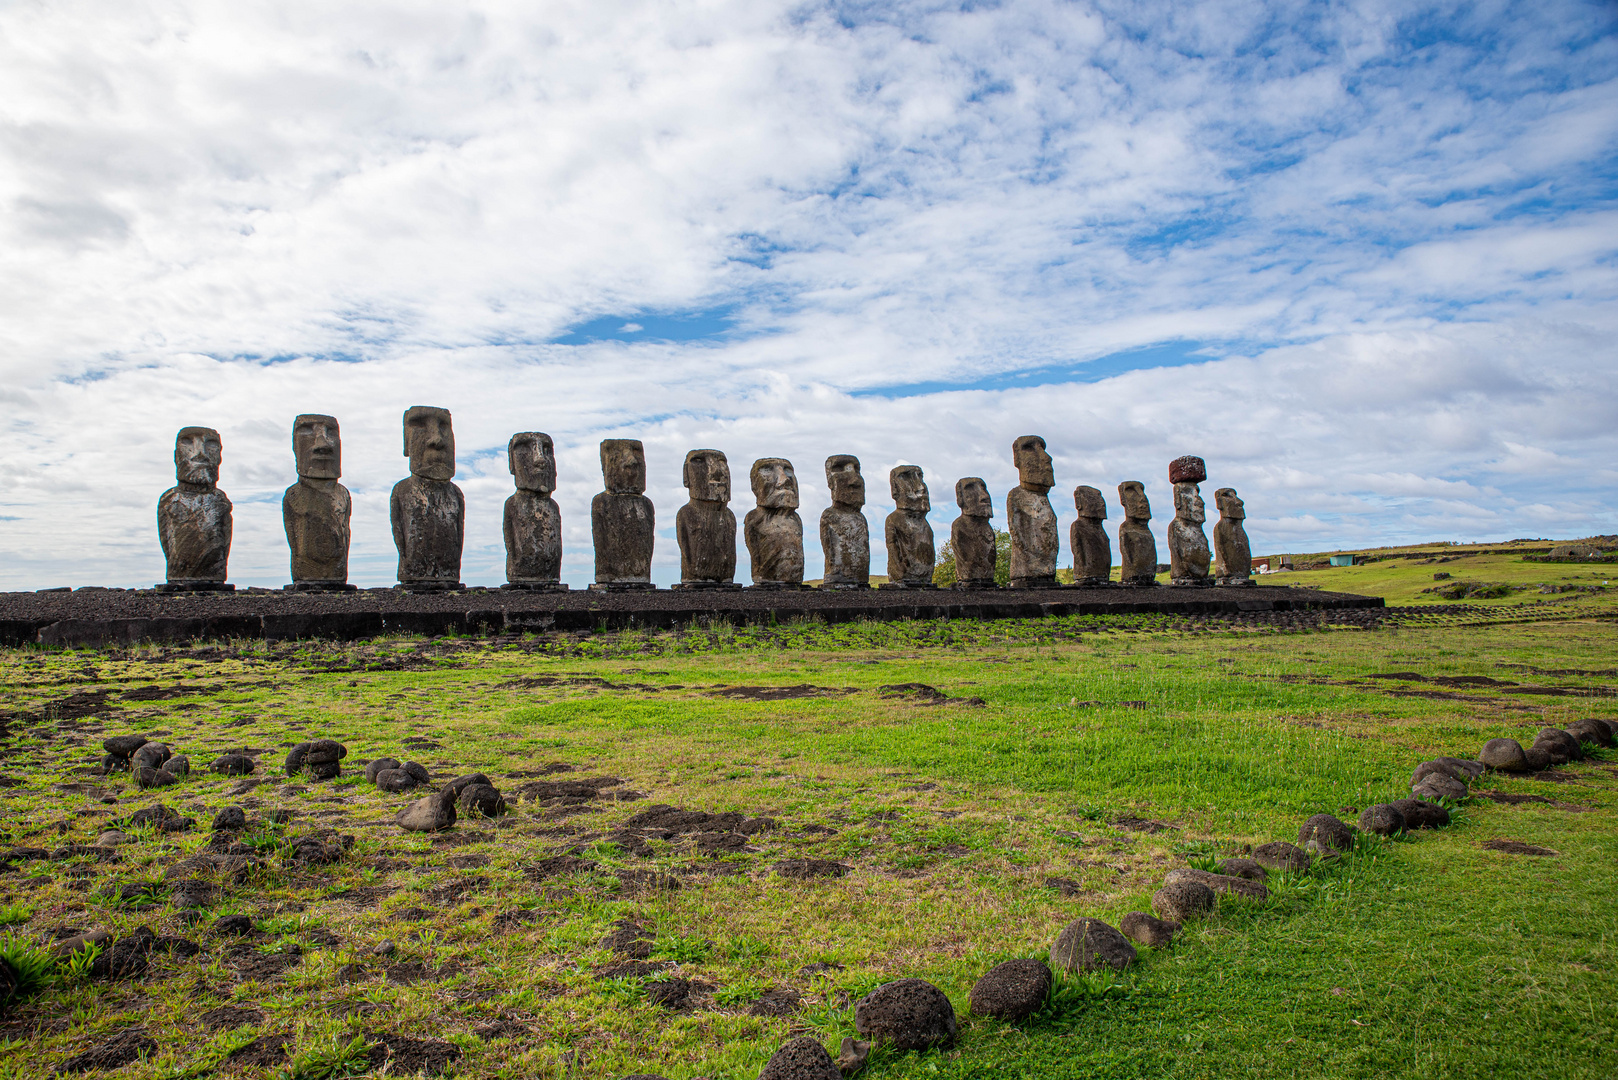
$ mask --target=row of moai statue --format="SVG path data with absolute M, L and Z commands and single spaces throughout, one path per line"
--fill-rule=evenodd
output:
M 455 444 L 449 411 L 417 405 L 404 412 L 404 447 L 411 473 L 391 490 L 390 513 L 401 587 L 411 591 L 459 590 L 466 504 L 455 475 Z M 332 416 L 305 414 L 295 419 L 292 439 L 298 479 L 283 495 L 283 520 L 291 555 L 292 591 L 347 591 L 351 499 L 341 482 L 341 429 Z M 217 485 L 222 455 L 221 436 L 213 429 L 187 426 L 178 433 L 174 455 L 178 483 L 158 500 L 158 526 L 167 565 L 166 591 L 229 590 L 225 577 L 232 531 L 232 504 Z M 656 513 L 645 492 L 646 464 L 640 440 L 607 439 L 600 448 L 605 490 L 595 496 L 591 508 L 596 590 L 650 589 Z M 562 543 L 553 441 L 543 432 L 521 432 L 508 441 L 508 465 L 517 489 L 503 507 L 508 589 L 567 590 L 560 578 Z M 1252 585 L 1243 503 L 1229 487 L 1215 492 L 1220 515 L 1211 556 L 1199 486 L 1207 477 L 1203 459 L 1185 456 L 1170 464 L 1176 515 L 1167 532 L 1172 585 Z M 682 467 L 688 501 L 675 516 L 683 589 L 736 589 L 736 533 L 728 459 L 717 449 L 689 451 Z M 755 589 L 804 589 L 805 562 L 798 482 L 792 463 L 782 457 L 755 460 L 749 477 L 756 504 L 741 522 Z M 1006 497 L 1012 588 L 1056 588 L 1061 538 L 1048 494 L 1054 485 L 1053 464 L 1042 437 L 1016 438 L 1012 451 L 1020 482 Z M 835 454 L 824 465 L 832 503 L 820 518 L 825 590 L 869 588 L 870 542 L 859 459 Z M 889 471 L 890 489 L 896 508 L 884 521 L 889 581 L 881 588 L 934 589 L 935 549 L 929 492 L 921 467 L 904 464 Z M 960 514 L 950 527 L 958 588 L 995 588 L 996 549 L 992 501 L 984 479 L 967 476 L 954 485 Z M 1111 585 L 1112 549 L 1104 528 L 1107 506 L 1099 489 L 1081 485 L 1073 491 L 1078 518 L 1069 531 L 1076 586 Z M 1118 532 L 1123 586 L 1157 585 L 1158 553 L 1143 483 L 1128 480 L 1117 487 L 1125 518 Z

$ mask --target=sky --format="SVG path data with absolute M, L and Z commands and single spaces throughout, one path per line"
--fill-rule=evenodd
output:
M 295 480 L 290 424 L 298 412 L 336 415 L 354 508 L 351 581 L 386 586 L 396 576 L 387 493 L 405 475 L 400 416 L 412 404 L 452 410 L 467 510 L 464 581 L 504 581 L 500 506 L 513 489 L 504 450 L 513 431 L 548 431 L 557 444 L 566 582 L 593 580 L 588 502 L 601 488 L 600 439 L 643 439 L 658 527 L 653 580 L 679 580 L 673 528 L 685 451 L 717 447 L 730 458 L 738 519 L 753 505 L 746 469 L 758 457 L 789 457 L 800 479 L 809 577 L 819 575 L 825 457 L 850 452 L 864 463 L 873 536 L 892 507 L 885 475 L 899 463 L 924 467 L 940 543 L 949 533 L 957 477 L 985 477 L 1001 524 L 1017 435 L 1048 440 L 1064 538 L 1079 483 L 1106 491 L 1115 530 L 1119 481 L 1145 481 L 1160 539 L 1173 514 L 1166 464 L 1188 452 L 1208 460 L 1205 489 L 1239 489 L 1255 554 L 1406 543 L 1618 534 L 1618 3 L 1226 2 L 791 3 L 760 0 L 433 3 L 0 0 L 0 590 L 162 581 L 154 506 L 173 479 L 173 434 L 187 424 L 218 428 L 235 522 L 231 581 L 275 587 L 289 580 L 280 493 Z

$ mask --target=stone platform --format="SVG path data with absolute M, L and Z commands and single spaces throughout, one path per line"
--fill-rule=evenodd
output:
M 229 593 L 169 595 L 149 590 L 86 589 L 35 593 L 0 593 L 0 645 L 104 646 L 236 638 L 358 640 L 385 634 L 474 635 L 760 623 L 808 619 L 833 623 L 859 620 L 1040 618 L 1049 616 L 1160 613 L 1196 615 L 1382 608 L 1382 598 L 1288 587 L 1198 588 L 1113 587 L 1109 588 L 884 590 L 686 591 L 536 593 L 476 588 L 454 593 L 408 594 L 385 588 L 326 594 L 250 589 Z

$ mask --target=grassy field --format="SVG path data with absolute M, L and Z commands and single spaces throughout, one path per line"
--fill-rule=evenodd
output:
M 1534 779 L 1487 776 L 1477 787 L 1535 801 L 1467 800 L 1451 828 L 1363 844 L 1351 858 L 1272 881 L 1267 903 L 1231 902 L 1122 974 L 1063 979 L 1044 1011 L 1019 1026 L 966 1016 L 968 989 L 994 962 L 1043 953 L 1066 922 L 1145 909 L 1165 871 L 1295 835 L 1302 818 L 1402 797 L 1416 762 L 1591 715 L 1618 720 L 1618 607 L 1607 594 L 1533 595 L 1532 609 L 1503 600 L 1364 630 L 1277 631 L 1159 617 L 1053 619 L 1027 623 L 802 625 L 698 632 L 452 640 L 0 654 L 0 707 L 10 727 L 0 768 L 0 842 L 53 855 L 15 859 L 0 888 L 12 956 L 70 929 L 151 930 L 201 945 L 195 956 L 156 952 L 144 974 L 113 982 L 60 968 L 0 1025 L 0 1077 L 42 1077 L 132 1027 L 152 1042 L 125 1077 L 400 1074 L 451 1052 L 450 1073 L 473 1077 L 752 1077 L 785 1038 L 812 1033 L 832 1048 L 853 1029 L 852 1001 L 884 980 L 919 975 L 947 992 L 963 1022 L 955 1045 L 923 1054 L 873 1051 L 867 1077 L 1609 1077 L 1617 1074 L 1618 766 L 1611 751 Z M 439 781 L 482 770 L 506 793 L 514 812 L 432 837 L 401 832 L 390 816 L 410 798 L 371 787 L 354 763 L 381 755 L 421 760 Z M 258 786 L 204 773 L 157 795 L 87 771 L 103 736 L 129 731 L 160 737 L 201 766 L 228 748 L 259 751 Z M 181 908 L 173 865 L 206 849 L 214 811 L 242 805 L 259 864 L 196 908 Z M 654 804 L 773 820 L 776 827 L 627 841 L 618 824 Z M 1288 575 L 1306 583 L 1414 601 L 1432 566 L 1385 563 Z M 159 800 L 198 819 L 195 830 L 160 835 L 138 828 L 115 862 L 86 850 L 109 824 Z M 279 773 L 285 745 L 324 735 L 350 747 L 343 777 L 323 784 Z M 1588 569 L 1474 558 L 1442 569 L 1556 582 Z M 336 863 L 300 865 L 290 843 L 331 830 L 356 838 Z M 600 798 L 559 802 L 538 784 L 607 776 Z M 800 880 L 776 872 L 784 859 L 841 862 L 847 876 Z M 239 913 L 253 919 L 250 936 L 221 937 L 214 920 Z M 1498 838 L 1554 850 L 1543 858 L 1484 849 Z M 623 919 L 639 926 L 639 947 L 602 944 Z

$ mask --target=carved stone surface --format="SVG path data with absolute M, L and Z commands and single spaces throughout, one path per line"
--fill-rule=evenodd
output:
M 1169 478 L 1171 484 L 1189 483 L 1198 484 L 1206 480 L 1206 465 L 1204 459 L 1193 455 L 1187 455 L 1173 460 L 1169 466 Z
M 1007 496 L 1006 509 L 1010 537 L 1010 585 L 1015 588 L 1055 586 L 1060 540 L 1056 515 L 1047 495 L 1054 482 L 1052 462 L 1041 436 L 1025 435 L 1013 441 L 1014 462 L 1019 472 L 1019 485 Z
M 688 502 L 677 511 L 676 532 L 681 558 L 681 588 L 733 588 L 737 555 L 736 542 L 737 520 L 727 505 L 731 496 L 731 477 L 727 458 L 720 450 L 698 449 L 687 453 L 683 467 L 683 483 L 689 493 Z
M 870 546 L 868 522 L 862 511 L 866 498 L 865 487 L 858 458 L 850 455 L 833 455 L 825 461 L 825 474 L 833 505 L 823 511 L 820 520 L 820 535 L 825 561 L 822 589 L 864 589 L 869 587 L 870 567 Z
M 516 490 L 505 502 L 503 516 L 503 534 L 507 556 L 506 565 L 507 584 L 503 588 L 562 591 L 568 588 L 559 581 L 562 552 L 561 520 L 559 507 L 551 496 L 556 487 L 556 469 L 553 439 L 544 432 L 519 432 L 508 440 L 508 469 L 514 478 Z
M 1171 584 L 1178 586 L 1208 586 L 1214 583 L 1208 572 L 1211 558 L 1208 541 L 1204 531 L 1205 508 L 1196 483 L 1182 482 L 1174 484 L 1175 516 L 1167 532 L 1170 560 Z
M 796 511 L 800 503 L 798 486 L 792 464 L 784 458 L 763 458 L 754 462 L 750 471 L 750 481 L 757 505 L 744 516 L 744 537 L 751 561 L 751 575 L 755 588 L 801 588 L 804 574 L 804 557 L 801 520 Z
M 643 444 L 639 440 L 607 439 L 599 444 L 605 490 L 594 497 L 591 510 L 593 539 L 595 551 L 595 582 L 592 589 L 609 591 L 651 589 L 650 572 L 655 540 L 655 514 L 653 504 L 644 494 L 646 470 Z
M 1118 493 L 1126 517 L 1119 529 L 1119 551 L 1121 563 L 1121 580 L 1124 585 L 1156 586 L 1157 551 L 1154 538 L 1150 529 L 1151 509 L 1141 481 L 1125 481 L 1118 486 Z
M 414 405 L 403 414 L 404 452 L 409 458 L 411 475 L 395 485 L 390 496 L 390 521 L 399 558 L 397 576 L 402 586 L 415 590 L 463 589 L 459 579 L 464 533 L 464 495 L 451 479 L 455 473 L 455 445 L 450 412 L 441 408 Z
M 890 471 L 890 491 L 897 507 L 885 520 L 885 536 L 888 559 L 888 588 L 934 588 L 933 578 L 936 556 L 933 533 L 926 516 L 930 509 L 930 497 L 921 467 L 916 466 L 898 466 Z
M 1092 587 L 1109 584 L 1112 561 L 1111 543 L 1102 524 L 1106 520 L 1107 514 L 1104 497 L 1097 488 L 1081 485 L 1074 489 L 1074 499 L 1078 517 L 1070 530 L 1070 541 L 1075 571 L 1075 584 Z
M 177 484 L 161 494 L 157 508 L 159 539 L 166 561 L 166 583 L 158 588 L 163 591 L 227 591 L 234 587 L 225 584 L 233 528 L 232 503 L 217 487 L 223 445 L 216 429 L 186 426 L 177 433 L 174 454 Z
M 1244 527 L 1245 511 L 1244 504 L 1234 488 L 1220 488 L 1215 491 L 1215 499 L 1220 518 L 1214 529 L 1214 546 L 1216 555 L 1215 574 L 1217 584 L 1223 586 L 1251 586 L 1255 584 L 1251 576 L 1251 546 Z
M 960 514 L 951 525 L 951 546 L 954 552 L 958 588 L 996 588 L 995 573 L 996 554 L 994 529 L 989 522 L 993 515 L 992 502 L 986 483 L 981 477 L 967 477 L 957 481 L 955 492 Z
M 287 589 L 295 591 L 339 591 L 351 588 L 347 586 L 351 509 L 350 492 L 337 481 L 341 474 L 341 436 L 337 419 L 322 414 L 301 414 L 294 420 L 293 443 L 298 479 L 283 495 L 283 523 L 290 551 L 292 584 Z

